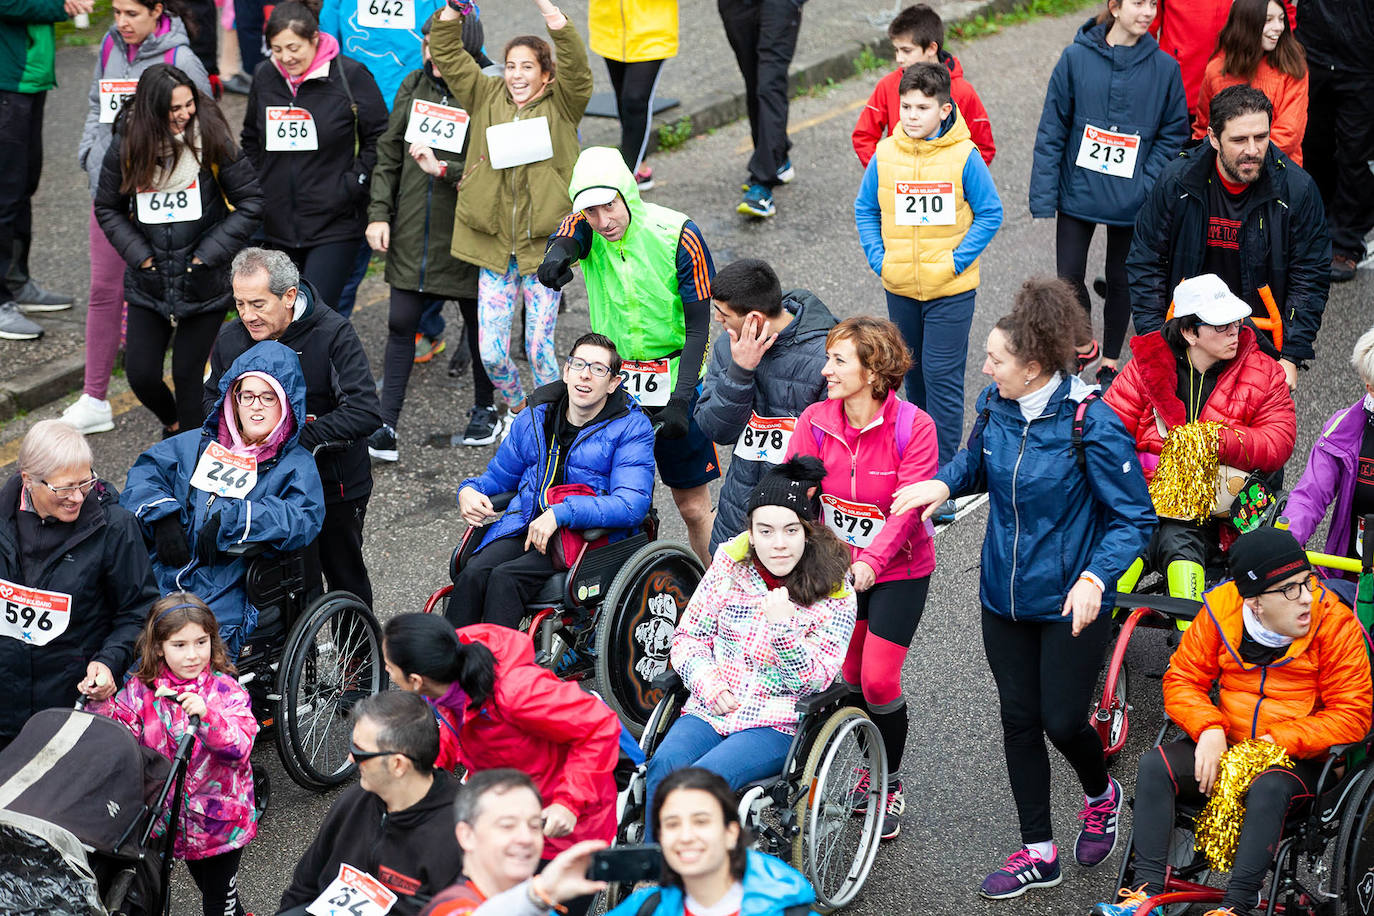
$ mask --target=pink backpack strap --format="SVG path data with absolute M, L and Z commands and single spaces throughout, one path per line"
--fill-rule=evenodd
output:
M 111 35 L 107 33 L 104 37 L 101 48 L 101 73 L 104 74 L 108 66 L 109 59 L 113 50 L 113 39 Z
M 913 404 L 904 400 L 899 400 L 899 404 L 897 416 L 897 427 L 895 431 L 895 442 L 899 457 L 903 456 L 910 441 L 912 428 L 916 418 L 918 408 Z
M 164 52 L 164 63 L 171 66 L 175 66 L 177 46 L 173 46 Z

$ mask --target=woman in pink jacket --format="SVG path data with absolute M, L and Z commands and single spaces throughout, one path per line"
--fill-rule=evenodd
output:
M 888 320 L 865 316 L 847 319 L 834 326 L 826 339 L 827 361 L 821 373 L 827 382 L 827 400 L 808 407 L 798 419 L 788 453 L 821 457 L 827 472 L 820 489 L 824 522 L 851 550 L 851 576 L 858 595 L 856 623 L 842 670 L 845 681 L 861 691 L 868 713 L 883 736 L 889 771 L 882 838 L 891 839 L 899 835 L 904 802 L 899 771 L 908 729 L 906 702 L 901 691 L 901 669 L 925 605 L 934 556 L 931 528 L 914 513 L 887 518 L 896 488 L 931 478 L 937 470 L 938 452 L 935 426 L 928 414 L 896 396 L 912 358 L 896 326 Z
M 202 720 L 188 763 L 182 816 L 174 848 L 175 857 L 184 861 L 201 894 L 205 916 L 245 913 L 237 895 L 236 876 L 243 849 L 257 833 L 250 755 L 258 728 L 248 693 L 236 680 L 213 613 L 203 601 L 187 592 L 175 592 L 153 603 L 138 644 L 140 663 L 120 692 L 90 710 L 125 724 L 142 744 L 172 758 L 192 715 Z

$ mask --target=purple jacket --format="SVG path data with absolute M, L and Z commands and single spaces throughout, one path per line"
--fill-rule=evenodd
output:
M 1344 556 L 1348 549 L 1353 501 L 1361 445 L 1367 416 L 1361 399 L 1330 418 L 1312 448 L 1306 468 L 1288 500 L 1285 513 L 1289 519 L 1290 531 L 1299 542 L 1305 545 L 1334 500 L 1335 506 L 1324 549 L 1327 554 Z M 1340 573 L 1344 578 L 1356 578 L 1353 574 Z

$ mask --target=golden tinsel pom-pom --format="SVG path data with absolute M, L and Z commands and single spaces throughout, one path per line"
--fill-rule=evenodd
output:
M 1202 851 L 1214 869 L 1229 871 L 1232 866 L 1245 813 L 1244 798 L 1254 780 L 1267 769 L 1278 766 L 1292 768 L 1292 760 L 1282 746 L 1259 740 L 1248 740 L 1231 748 L 1221 756 L 1217 778 L 1208 802 L 1195 820 L 1194 836 L 1196 848 Z
M 1196 521 L 1207 520 L 1215 506 L 1219 457 L 1219 436 L 1222 424 L 1212 421 L 1197 421 L 1172 428 L 1167 432 L 1156 472 L 1149 485 L 1149 492 L 1158 515 L 1167 518 Z

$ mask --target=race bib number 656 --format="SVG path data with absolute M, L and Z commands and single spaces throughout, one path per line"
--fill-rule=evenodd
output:
M 66 631 L 69 624 L 72 597 L 68 594 L 35 589 L 0 579 L 0 635 L 36 646 L 44 646 Z
M 318 136 L 313 116 L 304 109 L 287 106 L 267 106 L 266 111 L 266 127 L 265 146 L 266 150 L 276 152 L 299 151 L 318 151 Z

